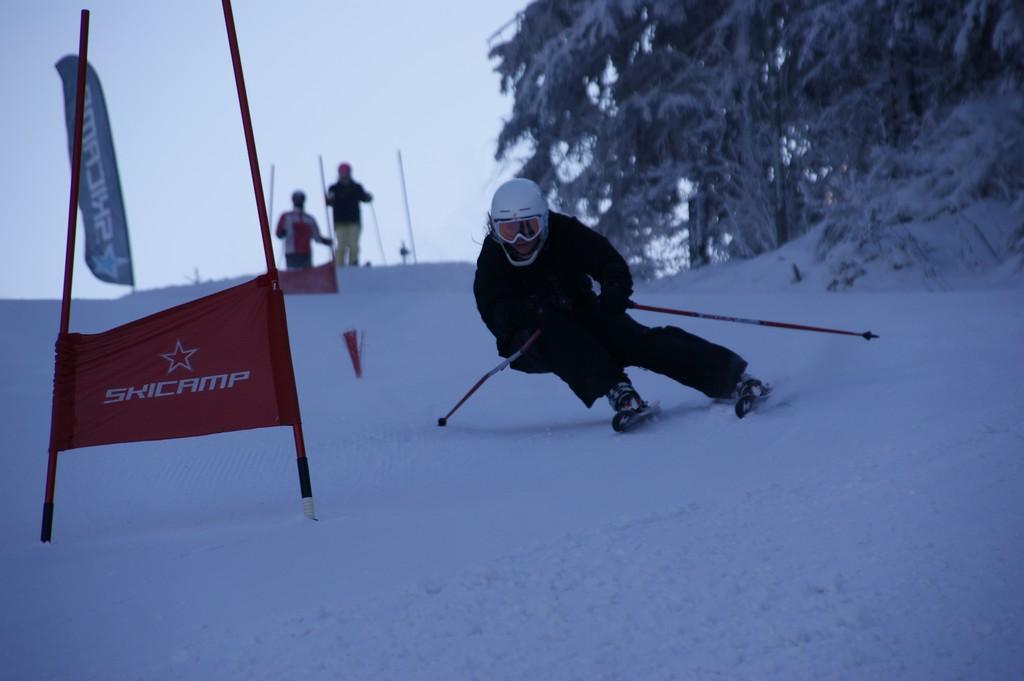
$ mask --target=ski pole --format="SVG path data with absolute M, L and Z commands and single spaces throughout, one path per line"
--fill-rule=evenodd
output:
M 643 305 L 629 301 L 629 307 L 633 309 L 686 316 L 698 318 L 740 323 L 798 330 L 857 336 L 869 340 L 880 337 L 870 331 L 856 332 L 827 328 L 761 320 L 740 318 L 681 310 Z
M 448 418 L 466 402 L 471 395 L 487 380 L 492 376 L 508 367 L 513 362 L 526 352 L 540 334 L 540 329 L 537 329 L 526 341 L 521 348 L 479 379 L 454 407 L 449 411 L 447 415 L 438 419 L 438 426 L 444 427 L 446 425 Z
M 324 199 L 325 221 L 325 229 L 328 234 L 328 239 L 331 250 L 331 263 L 337 264 L 334 234 L 330 217 L 330 213 L 327 198 L 327 191 L 323 166 L 322 155 L 318 155 L 319 170 L 321 182 L 322 192 Z M 335 279 L 337 279 L 337 274 L 335 271 Z
M 373 202 L 371 201 L 369 204 L 374 224 L 378 244 L 381 254 L 383 264 L 387 266 L 387 260 L 381 238 L 381 235 L 377 218 Z
M 322 193 L 324 199 L 325 221 L 325 228 L 328 232 L 328 238 L 333 251 L 333 238 L 331 238 L 331 232 L 332 234 L 330 215 L 327 199 L 327 194 L 322 155 L 318 155 L 319 171 L 321 181 Z

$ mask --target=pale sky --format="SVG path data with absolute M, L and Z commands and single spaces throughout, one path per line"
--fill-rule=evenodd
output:
M 258 219 L 220 0 L 137 1 L 7 0 L 0 32 L 0 203 L 4 208 L 4 266 L 0 268 L 0 298 L 60 298 L 63 277 L 70 169 L 61 80 L 54 66 L 61 56 L 78 53 L 80 9 L 90 9 L 89 61 L 98 73 L 106 97 L 124 197 L 137 289 L 184 284 L 198 274 L 203 281 L 264 272 L 265 268 Z M 497 137 L 512 101 L 499 93 L 499 79 L 487 57 L 489 37 L 525 7 L 529 0 L 491 0 L 338 2 L 326 0 L 266 1 L 235 0 L 233 6 L 264 188 L 269 194 L 270 170 L 274 164 L 273 223 L 297 188 L 308 194 L 307 209 L 326 230 L 317 155 L 323 156 L 327 184 L 334 182 L 340 161 L 351 163 L 354 177 L 371 192 L 388 264 L 396 264 L 401 241 L 409 243 L 396 152 L 402 151 L 418 261 L 473 261 L 478 252 L 491 193 L 513 170 L 492 160 Z M 80 217 L 73 292 L 74 297 L 115 297 L 132 290 L 98 281 L 84 264 Z M 373 216 L 364 204 L 361 259 L 381 264 Z M 314 263 L 328 260 L 328 248 L 314 244 Z M 277 263 L 282 266 L 280 243 L 274 238 Z

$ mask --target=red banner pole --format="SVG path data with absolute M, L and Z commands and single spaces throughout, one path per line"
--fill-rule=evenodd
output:
M 85 96 L 89 22 L 90 12 L 84 8 L 81 12 L 79 52 L 77 68 L 76 99 L 72 146 L 71 175 L 64 276 L 60 323 L 58 341 L 67 335 L 69 329 L 75 244 L 77 223 Z M 57 384 L 55 379 L 51 416 L 51 427 L 41 533 L 41 542 L 51 541 L 58 453 L 54 443 L 54 429 L 58 405 Z
M 79 54 L 77 68 L 76 97 L 73 140 L 72 145 L 71 184 L 68 213 L 68 221 L 62 303 L 59 334 L 67 334 L 69 327 L 70 308 L 78 210 L 83 129 L 87 58 L 88 47 L 89 11 L 82 9 L 81 14 Z
M 300 484 L 300 493 L 302 498 L 303 512 L 306 517 L 313 520 L 317 520 L 313 500 L 308 460 L 305 453 L 304 440 L 301 424 L 300 422 L 293 425 L 293 433 L 296 447 L 298 472 Z
M 222 0 L 222 3 L 235 77 L 236 86 L 241 112 L 259 218 L 264 246 L 267 269 L 277 288 L 277 270 L 274 262 L 269 223 L 257 156 L 251 119 L 241 63 L 237 37 L 230 0 Z
M 268 273 L 271 277 L 275 291 L 279 291 L 278 274 L 274 261 L 270 235 L 269 223 L 257 156 L 251 119 L 241 63 L 237 37 L 230 0 L 222 0 L 222 4 L 228 36 L 247 147 L 253 183 L 263 240 Z M 315 520 L 309 472 L 301 426 L 301 419 L 299 417 L 293 427 L 304 514 L 308 517 Z M 291 391 L 295 391 L 294 372 L 290 362 L 290 348 L 287 342 L 287 328 L 282 299 L 281 315 L 282 325 L 289 360 L 288 378 L 291 382 Z

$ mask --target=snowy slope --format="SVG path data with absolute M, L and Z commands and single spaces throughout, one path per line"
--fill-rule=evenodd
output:
M 61 455 L 53 544 L 38 543 L 58 306 L 54 301 L 0 301 L 0 392 L 5 446 L 0 468 L 0 676 L 5 679 L 998 679 L 1024 674 L 1023 483 L 1024 290 L 983 287 L 944 293 L 884 291 L 832 294 L 780 280 L 771 255 L 760 264 L 660 282 L 633 296 L 644 304 L 877 332 L 878 341 L 637 314 L 645 324 L 675 323 L 744 354 L 757 374 L 777 382 L 772 407 L 745 420 L 662 377 L 633 370 L 641 395 L 662 400 L 666 413 L 649 428 L 623 436 L 612 433 L 606 404 L 587 410 L 553 377 L 502 372 L 490 380 L 441 430 L 435 423 L 499 357 L 473 306 L 469 264 L 342 270 L 340 295 L 288 297 L 288 318 L 319 522 L 302 519 L 291 434 L 282 428 L 193 439 L 91 448 Z M 71 329 L 94 332 L 211 291 L 210 285 L 141 292 L 115 301 L 75 301 Z M 364 378 L 355 380 L 339 334 L 350 327 L 365 332 Z

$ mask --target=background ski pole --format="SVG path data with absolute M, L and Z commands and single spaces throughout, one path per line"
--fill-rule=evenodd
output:
M 447 419 L 466 402 L 471 395 L 487 380 L 495 374 L 503 370 L 522 355 L 532 344 L 540 334 L 539 328 L 526 341 L 521 348 L 497 366 L 480 378 L 453 408 L 449 411 L 447 415 L 438 419 L 438 426 L 444 427 L 447 423 Z
M 328 202 L 322 155 L 318 155 L 318 161 L 321 183 L 322 195 L 324 200 L 325 222 L 324 227 L 327 233 L 328 245 L 331 251 L 329 264 L 332 265 L 331 270 L 333 274 L 335 292 L 338 288 L 338 271 L 336 234 L 333 228 Z
M 401 150 L 397 150 L 398 163 L 400 174 L 401 185 L 405 210 L 406 219 L 409 235 L 414 264 L 418 262 L 412 224 L 405 178 L 404 167 Z
M 375 228 L 376 236 L 382 259 L 383 264 L 387 266 L 387 260 L 381 238 L 381 232 L 380 234 L 379 224 L 373 202 L 371 201 L 369 205 Z
M 324 199 L 325 223 L 325 230 L 327 231 L 329 243 L 332 252 L 331 257 L 332 262 L 336 262 L 334 236 L 327 197 L 327 191 L 323 166 L 322 155 L 318 155 L 318 160 L 322 191 Z
M 328 233 L 332 232 L 329 207 L 327 199 L 327 191 L 323 164 L 322 155 L 318 155 L 318 161 L 322 192 L 324 200 L 325 222 L 324 226 Z M 333 237 L 331 243 L 333 248 Z
M 733 317 L 651 306 L 639 304 L 629 301 L 629 307 L 633 309 L 707 319 L 757 325 L 788 329 L 857 336 L 869 340 L 880 337 L 870 331 L 858 332 L 770 321 L 739 318 Z
M 269 191 L 267 196 L 268 202 L 267 214 L 272 222 L 274 214 L 273 210 L 274 196 L 274 188 L 275 168 L 274 164 L 271 164 L 270 169 Z M 283 251 L 279 254 L 278 261 L 278 265 L 279 269 L 283 269 L 286 264 L 285 255 Z

